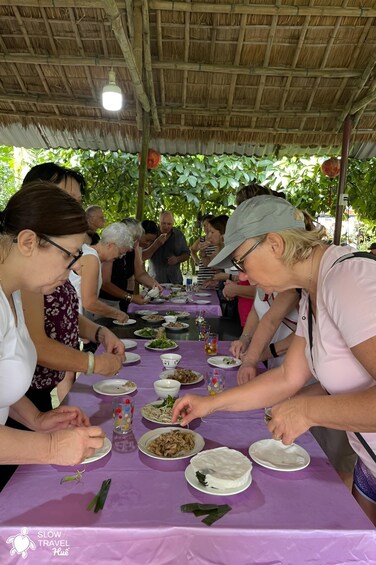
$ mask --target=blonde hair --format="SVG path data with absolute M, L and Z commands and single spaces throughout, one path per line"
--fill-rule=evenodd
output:
M 281 257 L 281 261 L 288 265 L 292 265 L 298 262 L 306 260 L 311 254 L 315 247 L 325 245 L 326 231 L 324 227 L 320 226 L 310 231 L 302 229 L 289 229 L 278 233 L 281 237 L 284 243 L 284 251 Z

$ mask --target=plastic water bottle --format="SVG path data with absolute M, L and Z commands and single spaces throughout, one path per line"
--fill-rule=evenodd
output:
M 188 270 L 186 277 L 186 291 L 189 292 L 192 290 L 193 279 L 192 278 L 192 274 Z

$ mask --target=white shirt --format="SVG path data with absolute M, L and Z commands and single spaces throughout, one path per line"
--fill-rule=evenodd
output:
M 96 257 L 98 261 L 99 269 L 98 273 L 97 290 L 97 297 L 98 299 L 100 289 L 102 285 L 102 280 L 101 263 L 97 251 L 92 247 L 86 244 L 82 245 L 83 256 L 88 255 L 92 255 Z M 77 274 L 71 270 L 69 275 L 69 279 L 72 284 L 76 290 L 79 301 L 79 310 L 80 314 L 88 314 L 83 311 L 81 292 L 81 276 Z
M 33 343 L 30 337 L 24 319 L 20 291 L 14 292 L 12 296 L 17 316 L 17 323 L 15 319 L 9 303 L 3 291 L 0 286 L 0 424 L 5 424 L 9 413 L 9 407 L 22 398 L 30 386 L 36 365 L 37 357 L 36 351 Z

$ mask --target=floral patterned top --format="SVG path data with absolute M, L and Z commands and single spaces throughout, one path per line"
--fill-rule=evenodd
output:
M 45 330 L 47 336 L 71 347 L 78 348 L 79 340 L 79 330 L 78 323 L 79 319 L 78 298 L 75 290 L 69 279 L 65 284 L 57 288 L 53 294 L 45 295 L 44 300 Z M 36 389 L 48 389 L 52 390 L 65 376 L 65 371 L 59 371 L 47 368 L 37 364 L 31 384 L 31 388 Z

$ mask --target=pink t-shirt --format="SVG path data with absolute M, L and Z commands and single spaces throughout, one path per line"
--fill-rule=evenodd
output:
M 355 346 L 376 335 L 376 317 L 375 313 L 376 295 L 376 261 L 364 258 L 351 258 L 332 267 L 333 263 L 340 257 L 352 252 L 352 248 L 346 247 L 330 246 L 323 256 L 320 265 L 318 283 L 316 321 L 313 317 L 313 368 L 311 357 L 308 332 L 308 294 L 304 291 L 300 302 L 298 326 L 295 334 L 306 338 L 306 357 L 312 372 L 330 394 L 353 392 L 362 390 L 375 386 L 376 382 L 372 377 L 353 355 L 350 348 Z M 358 454 L 376 477 L 376 464 L 364 449 L 353 433 L 348 432 L 349 442 Z M 376 433 L 363 433 L 364 438 L 376 454 Z

